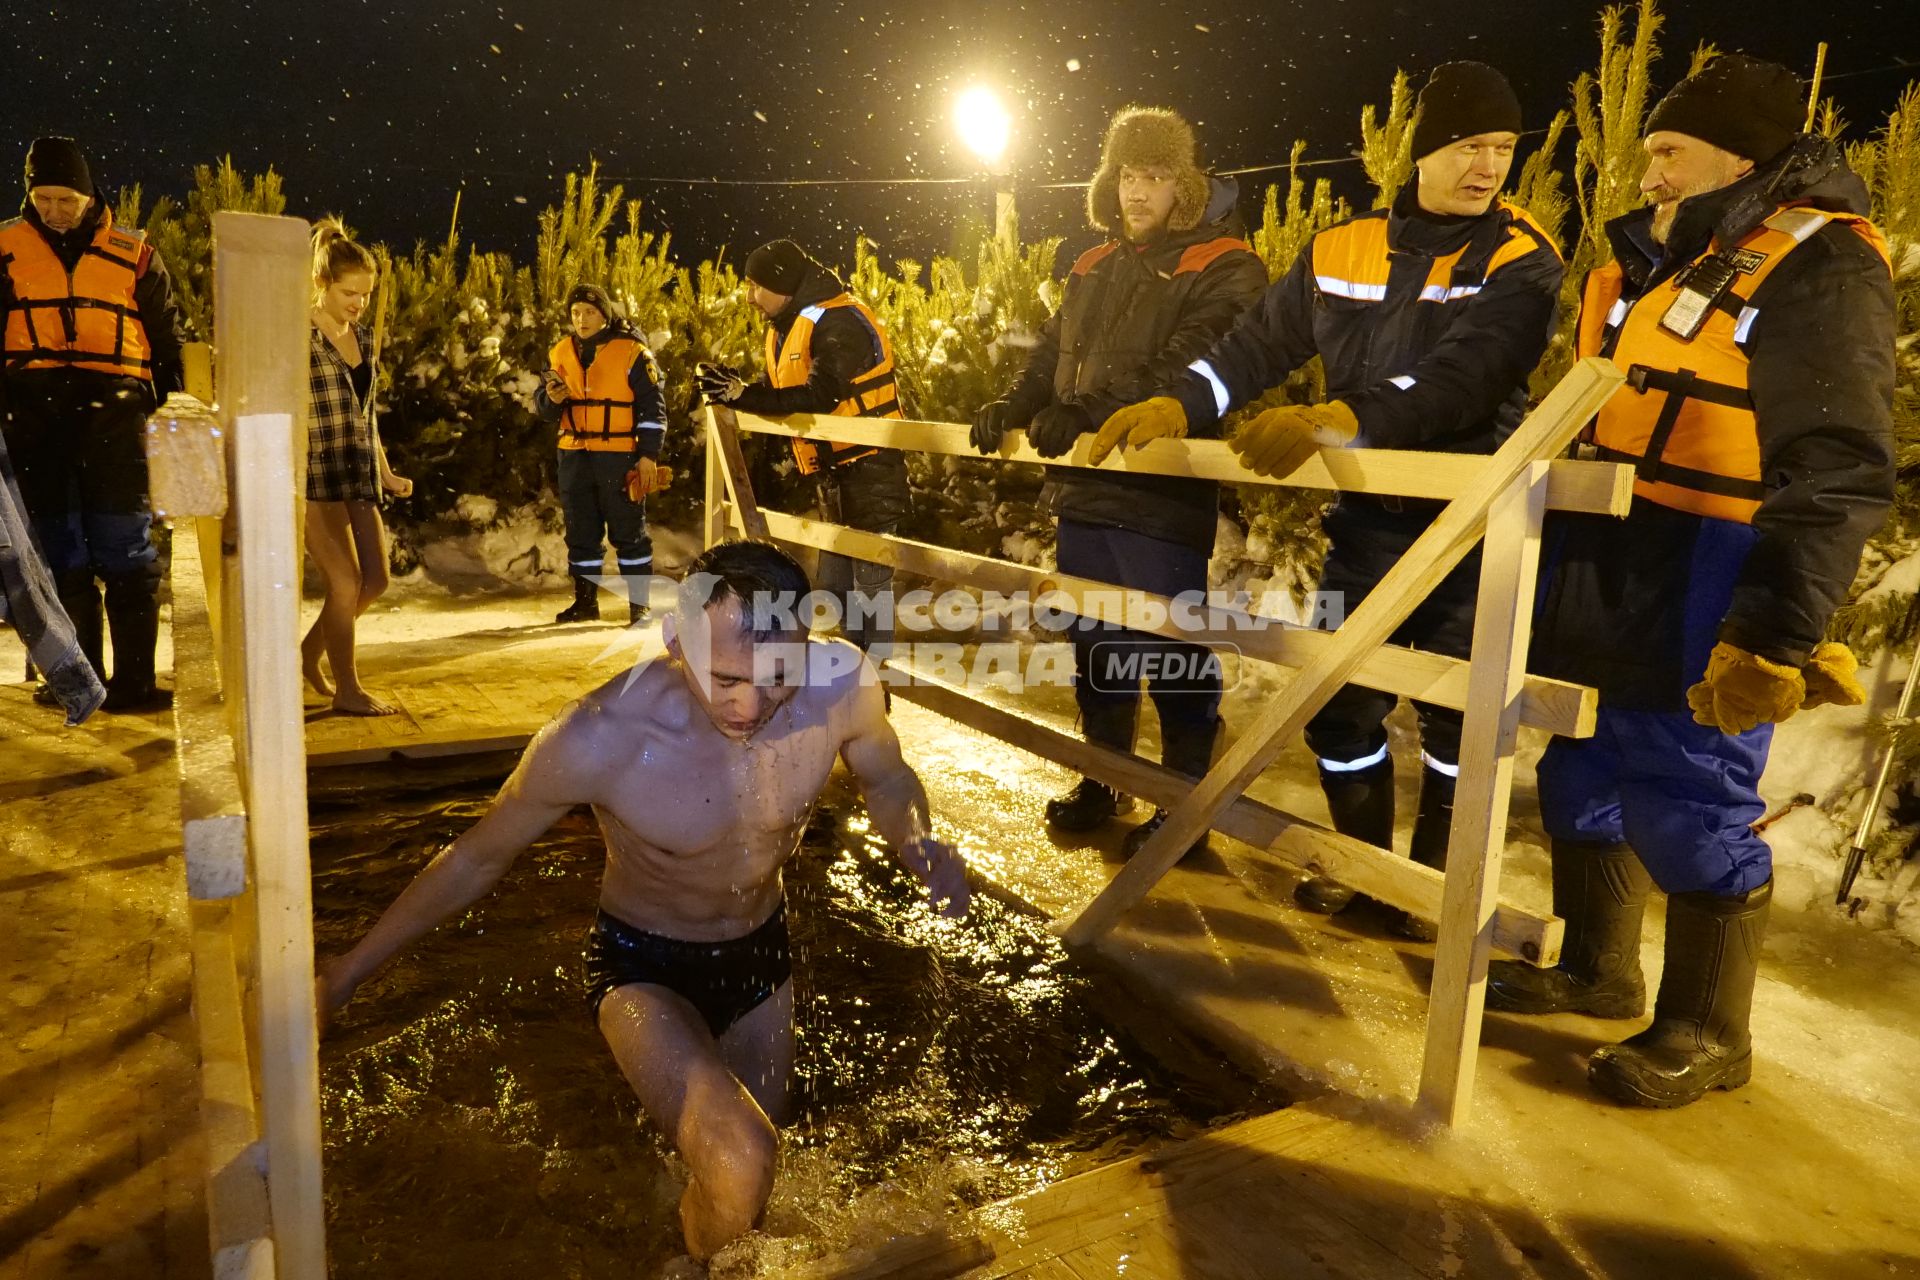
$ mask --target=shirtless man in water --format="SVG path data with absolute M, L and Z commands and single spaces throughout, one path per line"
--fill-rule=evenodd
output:
M 809 586 L 798 564 L 770 544 L 732 541 L 710 549 L 690 566 L 677 615 L 662 623 L 668 652 L 574 701 L 539 732 L 484 817 L 427 865 L 354 949 L 320 967 L 318 999 L 323 1025 L 386 960 L 486 896 L 523 849 L 578 803 L 592 805 L 609 851 L 597 919 L 586 944 L 588 997 L 602 1032 L 647 1115 L 671 1138 L 692 1172 L 679 1209 L 687 1251 L 701 1262 L 757 1223 L 772 1190 L 777 1124 L 787 1119 L 794 1047 L 793 996 L 782 874 L 837 757 L 844 759 L 860 786 L 873 823 L 948 916 L 964 916 L 969 901 L 964 865 L 953 849 L 930 838 L 926 795 L 885 714 L 883 692 L 864 656 L 842 641 L 809 641 L 802 626 L 754 610 L 755 600 L 801 600 Z

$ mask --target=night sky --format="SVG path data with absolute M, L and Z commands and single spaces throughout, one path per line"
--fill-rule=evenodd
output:
M 993 84 L 1013 108 L 1024 232 L 1069 235 L 1069 250 L 1090 242 L 1078 192 L 1037 189 L 1090 176 L 1106 119 L 1129 101 L 1173 106 L 1198 124 L 1207 163 L 1226 169 L 1282 161 L 1297 136 L 1314 159 L 1344 156 L 1357 142 L 1360 107 L 1384 100 L 1395 67 L 1419 73 L 1446 59 L 1477 57 L 1506 71 L 1536 125 L 1544 125 L 1575 75 L 1596 61 L 1599 5 L 1569 0 L 1266 0 L 1255 5 L 1074 0 L 1016 5 L 959 2 L 635 3 L 474 5 L 347 0 L 305 5 L 184 2 L 73 4 L 0 0 L 0 149 L 17 158 L 40 132 L 77 135 L 108 191 L 138 181 L 152 194 L 183 191 L 191 165 L 230 153 L 243 169 L 278 168 L 296 215 L 340 211 L 365 236 L 399 245 L 444 235 L 456 188 L 465 187 L 461 229 L 475 242 L 529 259 L 538 209 L 558 199 L 561 176 L 592 158 L 645 202 L 644 225 L 672 232 L 681 261 L 790 233 L 828 260 L 847 261 L 855 230 L 864 230 L 890 259 L 945 250 L 961 214 L 988 212 L 987 186 L 713 188 L 659 182 L 674 177 L 748 179 L 959 178 L 978 173 L 950 126 L 952 96 L 971 83 Z M 1878 124 L 1920 67 L 1920 23 L 1914 0 L 1863 0 L 1829 7 L 1777 0 L 1690 0 L 1667 14 L 1659 87 L 1676 80 L 1702 38 L 1811 71 L 1817 41 L 1829 40 L 1828 84 L 1858 131 Z M 1366 191 L 1357 163 L 1315 169 L 1350 195 Z M 1253 214 L 1261 175 L 1242 182 Z

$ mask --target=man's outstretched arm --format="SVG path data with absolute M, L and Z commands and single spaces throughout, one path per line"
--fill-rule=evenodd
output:
M 416 877 L 351 951 L 319 966 L 318 1003 L 322 1024 L 349 999 L 360 984 L 396 955 L 446 921 L 460 915 L 487 894 L 504 875 L 521 852 L 573 806 L 591 800 L 593 782 L 601 765 L 590 748 L 601 712 L 585 703 L 574 703 L 539 732 L 481 820 L 439 853 Z
M 971 897 L 963 861 L 953 848 L 933 838 L 928 800 L 922 782 L 902 756 L 899 740 L 886 714 L 884 692 L 869 664 L 862 660 L 859 687 L 849 692 L 850 720 L 848 736 L 841 746 L 841 755 L 858 781 L 873 824 L 909 869 L 923 882 L 937 911 L 954 919 L 965 915 Z

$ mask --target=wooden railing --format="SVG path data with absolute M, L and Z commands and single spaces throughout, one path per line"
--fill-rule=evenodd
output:
M 1086 611 L 1098 597 L 1104 619 L 1201 644 L 1230 642 L 1245 657 L 1295 669 L 1292 677 L 1198 783 L 1136 757 L 1086 743 L 903 666 L 889 673 L 897 693 L 990 735 L 1168 809 L 1168 818 L 1099 895 L 1055 926 L 1070 944 L 1088 944 L 1145 895 L 1204 831 L 1215 828 L 1303 870 L 1334 879 L 1439 925 L 1419 1105 L 1456 1126 L 1468 1119 L 1489 954 L 1495 948 L 1542 966 L 1557 963 L 1563 922 L 1498 898 L 1517 730 L 1524 724 L 1569 737 L 1591 736 L 1597 707 L 1594 690 L 1525 673 L 1542 520 L 1548 509 L 1624 516 L 1633 496 L 1630 467 L 1555 459 L 1623 379 L 1607 360 L 1579 362 L 1492 457 L 1360 449 L 1324 449 L 1282 482 L 1256 477 L 1220 441 L 1162 441 L 1108 458 L 1102 469 L 1445 500 L 1446 508 L 1367 598 L 1331 633 L 1287 627 L 1240 609 L 1211 607 L 1199 632 L 1175 626 L 1163 597 L 758 507 L 744 465 L 740 431 L 974 457 L 964 425 L 801 415 L 779 420 L 707 410 L 705 542 L 740 533 L 886 564 L 902 571 L 989 591 L 1051 597 Z M 1465 722 L 1446 874 L 1246 798 L 1245 792 L 1341 685 L 1349 681 L 1463 711 Z M 1465 660 L 1392 646 L 1385 641 L 1472 547 L 1485 541 L 1471 657 Z M 997 453 L 1003 460 L 1085 468 L 1091 435 L 1061 459 L 1041 459 L 1016 430 Z

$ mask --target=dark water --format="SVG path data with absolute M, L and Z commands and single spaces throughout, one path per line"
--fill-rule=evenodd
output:
M 934 1225 L 951 1213 L 1008 1197 L 1241 1112 L 1273 1106 L 1098 981 L 1071 969 L 1039 920 L 984 896 L 964 923 L 938 921 L 844 793 L 827 797 L 841 821 L 811 838 L 787 870 L 798 996 L 800 1121 L 784 1133 L 781 1172 L 763 1231 L 730 1252 L 731 1274 L 768 1274 L 815 1254 Z M 650 1277 L 681 1250 L 674 1210 L 685 1176 L 667 1144 L 647 1125 L 584 1007 L 578 973 L 580 940 L 593 915 L 604 850 L 589 813 L 578 810 L 527 852 L 490 897 L 365 984 L 322 1046 L 329 1222 L 336 1277 Z M 316 947 L 323 958 L 348 948 L 434 851 L 479 816 L 493 786 L 380 773 L 316 775 L 313 798 Z M 1158 1059 L 1112 1020 L 1117 1013 L 1153 1042 Z

